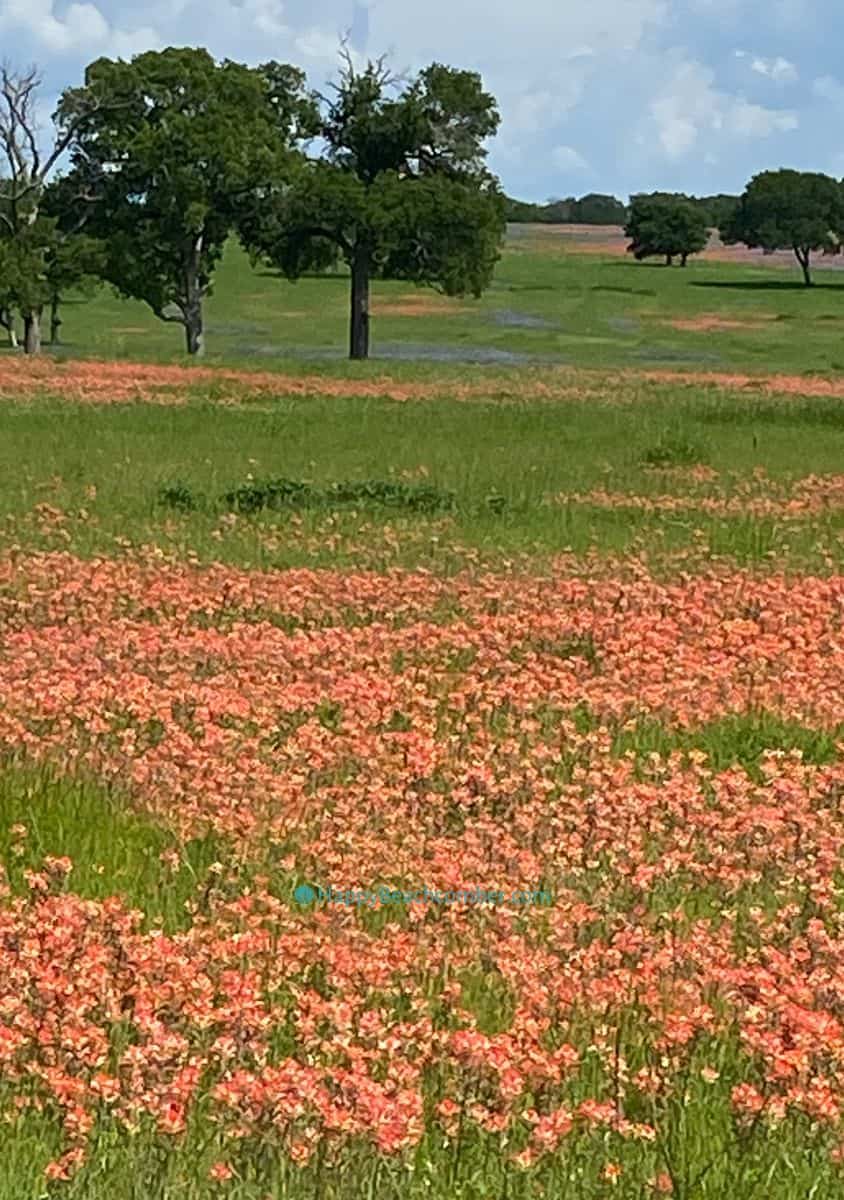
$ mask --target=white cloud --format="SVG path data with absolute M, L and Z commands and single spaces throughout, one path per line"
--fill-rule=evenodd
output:
M 559 145 L 552 150 L 550 157 L 555 166 L 564 171 L 590 171 L 590 165 L 584 157 L 575 149 L 566 145 Z
M 255 63 L 271 58 L 302 64 L 314 86 L 322 89 L 336 70 L 339 37 L 351 29 L 355 54 L 375 56 L 387 51 L 396 70 L 412 72 L 433 59 L 478 71 L 498 102 L 503 122 L 490 147 L 490 164 L 514 194 L 548 195 L 559 172 L 590 171 L 597 190 L 666 186 L 697 190 L 710 186 L 732 191 L 748 169 L 797 159 L 806 166 L 828 160 L 830 138 L 814 115 L 832 103 L 844 109 L 844 83 L 837 83 L 832 30 L 839 0 L 520 0 L 328 0 L 0 0 L 0 43 L 14 58 L 42 64 L 48 87 L 56 92 L 80 80 L 83 64 L 100 55 L 128 57 L 144 49 L 170 45 L 206 45 L 214 55 Z M 751 102 L 760 87 L 794 87 L 794 103 L 757 104 Z M 807 140 L 792 150 L 789 137 L 802 113 Z M 820 79 L 798 86 L 810 62 Z M 747 96 L 734 83 L 743 74 Z M 762 42 L 760 29 L 776 40 Z
M 256 30 L 269 36 L 278 37 L 289 34 L 290 30 L 285 20 L 285 12 L 282 0 L 245 0 L 242 6 L 244 17 L 251 21 Z
M 751 62 L 751 70 L 758 74 L 768 77 L 776 82 L 792 82 L 798 80 L 798 72 L 796 66 L 784 57 L 779 56 L 772 59 L 754 57 Z
M 306 69 L 313 70 L 315 63 L 319 63 L 327 70 L 333 70 L 338 64 L 338 52 L 340 48 L 343 31 L 339 29 L 333 32 L 318 28 L 311 28 L 297 35 L 294 40 L 294 58 L 303 58 Z M 365 65 L 365 57 L 352 47 L 347 47 L 356 69 Z
M 508 105 L 508 115 L 507 126 L 510 133 L 515 135 L 534 134 L 546 126 L 549 112 L 553 112 L 560 99 L 552 92 L 544 89 L 532 92 L 526 92 L 511 99 Z
M 791 32 L 804 30 L 818 17 L 812 10 L 812 5 L 816 4 L 818 0 L 775 0 L 766 13 L 772 25 L 783 31 Z
M 71 3 L 61 18 L 55 14 L 53 0 L 1 0 L 0 5 L 0 32 L 25 33 L 46 52 L 61 55 L 84 51 L 89 58 L 97 54 L 109 54 L 124 57 L 162 44 L 158 33 L 146 25 L 130 31 L 112 27 L 97 5 L 90 3 Z
M 769 109 L 719 90 L 714 86 L 714 72 L 695 61 L 681 60 L 650 104 L 649 118 L 664 156 L 669 159 L 680 159 L 698 147 L 700 142 L 716 137 L 762 138 L 777 132 L 786 132 L 798 128 L 798 116 L 792 111 Z
M 765 138 L 777 132 L 790 132 L 799 128 L 799 118 L 794 111 L 768 109 L 762 106 L 749 103 L 741 97 L 730 103 L 727 112 L 727 128 L 740 137 Z
M 576 0 L 527 0 L 515 5 L 509 0 L 428 0 L 420 4 L 393 0 L 380 0 L 369 8 L 370 41 L 373 46 L 395 45 L 413 51 L 422 62 L 435 58 L 484 64 L 491 75 L 499 64 L 510 64 L 514 75 L 560 69 L 561 60 L 582 54 L 585 47 L 595 58 L 607 52 L 636 49 L 648 27 L 662 23 L 669 12 L 670 0 L 592 0 L 587 4 Z

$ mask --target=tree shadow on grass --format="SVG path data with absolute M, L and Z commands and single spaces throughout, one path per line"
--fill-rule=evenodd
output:
M 628 257 L 617 257 L 601 265 L 639 270 L 658 270 L 662 271 L 675 269 L 680 270 L 687 270 L 691 264 L 691 259 L 686 269 L 680 266 L 679 261 L 675 261 L 670 267 L 665 261 L 664 256 L 655 256 L 647 260 L 636 260 L 633 256 Z
M 600 285 L 592 285 L 589 290 L 593 292 L 633 295 L 639 295 L 649 297 L 656 296 L 657 292 L 653 289 L 647 289 L 631 287 Z
M 758 280 L 754 281 L 742 280 L 737 281 L 721 280 L 692 280 L 691 286 L 700 288 L 755 291 L 802 291 L 809 292 L 821 290 L 844 290 L 844 279 L 840 282 L 814 282 L 809 288 L 799 280 L 788 281 L 776 280 Z
M 303 272 L 298 278 L 305 280 L 346 280 L 348 277 L 348 273 L 341 270 L 333 271 L 327 270 L 321 271 Z M 270 278 L 285 282 L 291 282 L 282 271 L 273 269 L 260 269 L 255 272 L 260 278 Z

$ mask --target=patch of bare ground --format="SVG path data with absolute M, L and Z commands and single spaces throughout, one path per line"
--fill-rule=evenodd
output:
M 751 317 L 726 316 L 715 313 L 704 313 L 688 318 L 675 318 L 661 322 L 678 331 L 691 332 L 708 332 L 746 330 L 757 330 L 763 328 L 766 322 L 777 319 L 776 314 L 755 314 Z
M 375 299 L 371 305 L 373 315 L 382 316 L 420 317 L 428 315 L 438 315 L 462 313 L 469 311 L 467 306 L 459 304 L 450 298 L 431 293 L 408 293 L 392 299 Z

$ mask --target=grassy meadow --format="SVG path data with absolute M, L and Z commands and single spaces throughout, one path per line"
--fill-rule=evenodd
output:
M 450 300 L 393 282 L 375 285 L 372 361 L 345 363 L 347 281 L 341 275 L 284 283 L 229 248 L 207 311 L 208 358 L 185 366 L 178 330 L 107 293 L 64 309 L 63 343 L 37 365 L 0 352 L 0 1200 L 610 1200 L 831 1200 L 844 1194 L 844 418 L 844 274 L 823 268 L 808 292 L 789 266 L 704 260 L 674 270 L 578 250 L 562 238 L 525 229 L 510 235 L 493 288 L 480 300 Z
M 682 269 L 565 251 L 572 241 L 523 233 L 510 236 L 494 286 L 481 300 L 453 300 L 390 281 L 376 285 L 373 317 L 375 358 L 365 365 L 344 362 L 347 280 L 339 275 L 288 283 L 251 264 L 235 244 L 226 255 L 207 311 L 209 366 L 279 375 L 279 385 L 182 379 L 180 404 L 68 404 L 66 390 L 23 402 L 13 377 L 5 390 L 20 401 L 0 410 L 0 491 L 7 543 L 66 544 L 83 554 L 110 552 L 116 539 L 248 566 L 417 564 L 450 571 L 479 555 L 484 561 L 574 553 L 700 549 L 755 560 L 783 555 L 818 562 L 840 555 L 841 512 L 833 505 L 820 505 L 808 524 L 776 511 L 655 510 L 644 501 L 677 488 L 689 494 L 691 467 L 717 472 L 718 482 L 690 493 L 731 498 L 761 471 L 783 492 L 800 476 L 834 474 L 843 457 L 844 417 L 836 400 L 785 379 L 786 400 L 772 388 L 738 391 L 732 375 L 816 375 L 831 386 L 844 349 L 844 308 L 835 312 L 844 275 L 821 267 L 816 288 L 805 290 L 789 267 L 700 261 Z M 166 363 L 184 361 L 179 330 L 103 290 L 94 301 L 67 305 L 58 363 L 82 357 Z M 442 504 L 416 507 L 365 499 L 361 505 L 293 502 L 246 513 L 223 498 L 251 480 L 307 482 L 316 488 L 359 481 L 404 481 L 439 494 Z M 602 493 L 639 497 L 642 503 L 612 505 Z M 44 506 L 62 511 L 59 530 L 44 515 Z M 342 381 L 342 399 L 320 380 Z M 292 395 L 283 380 L 302 383 Z
M 529 225 L 509 234 L 494 282 L 481 299 L 447 297 L 400 282 L 381 281 L 374 283 L 372 315 L 373 357 L 402 377 L 423 378 L 434 372 L 460 378 L 466 366 L 509 367 L 555 365 L 638 368 L 684 366 L 697 369 L 829 373 L 844 367 L 841 303 L 844 272 L 818 264 L 813 290 L 804 289 L 797 267 L 758 259 L 749 263 L 691 260 L 685 269 L 580 251 L 589 248 L 589 240 L 532 231 Z M 347 364 L 348 280 L 344 273 L 289 282 L 264 267 L 252 268 L 246 255 L 232 242 L 215 277 L 215 293 L 206 306 L 208 360 L 285 371 L 301 368 L 329 373 L 369 372 L 373 366 Z M 62 353 L 139 361 L 176 361 L 184 357 L 180 327 L 164 324 L 140 303 L 118 299 L 105 289 L 93 300 L 65 306 Z M 703 329 L 676 328 L 675 323 L 702 321 Z M 725 328 L 707 328 L 714 318 L 727 324 Z

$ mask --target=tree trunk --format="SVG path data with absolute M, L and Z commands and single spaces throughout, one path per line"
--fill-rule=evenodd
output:
M 8 336 L 8 341 L 10 348 L 14 350 L 18 348 L 18 340 L 15 325 L 15 316 L 11 309 L 0 309 L 0 325 L 7 330 Z
M 41 350 L 41 310 L 39 308 L 30 310 L 24 314 L 24 352 L 28 355 L 38 355 Z
M 686 267 L 687 263 L 688 256 L 686 252 L 681 255 L 681 267 Z
M 805 248 L 795 247 L 794 251 L 802 270 L 804 285 L 808 287 L 813 285 L 810 270 L 810 248 Z
M 205 349 L 203 322 L 203 288 L 200 277 L 203 245 L 203 233 L 199 233 L 194 239 L 189 262 L 185 277 L 186 293 L 183 309 L 187 353 L 192 356 L 202 357 Z
M 59 314 L 60 296 L 54 295 L 51 300 L 50 311 L 50 344 L 53 345 L 59 344 L 60 338 L 59 332 L 62 321 Z
M 665 265 L 669 267 L 672 266 L 674 256 L 671 254 L 666 254 L 666 261 Z
M 187 354 L 201 358 L 204 354 L 205 346 L 203 324 L 202 299 L 198 297 L 185 313 L 185 329 Z
M 368 250 L 358 250 L 355 253 L 351 267 L 350 353 L 350 358 L 354 360 L 368 359 L 369 353 L 369 307 L 371 262 Z

